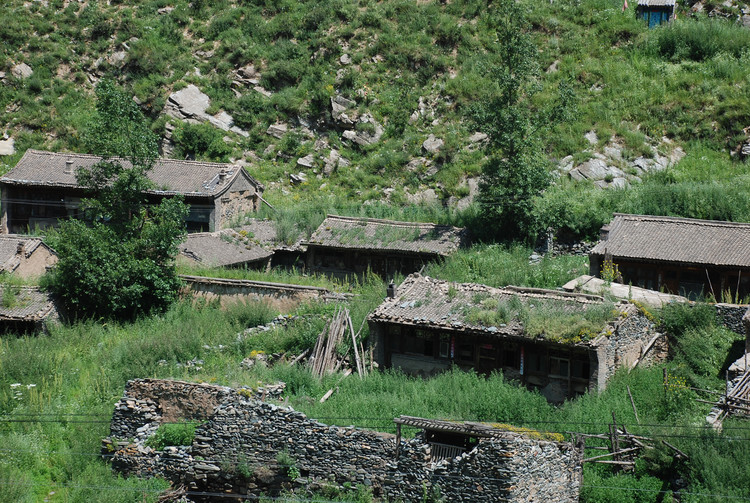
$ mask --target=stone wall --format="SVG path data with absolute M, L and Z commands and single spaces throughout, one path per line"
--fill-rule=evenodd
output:
M 330 426 L 310 419 L 300 412 L 247 398 L 245 392 L 217 386 L 199 385 L 179 381 L 135 380 L 128 383 L 124 396 L 115 407 L 110 437 L 104 440 L 105 451 L 112 452 L 112 468 L 126 476 L 161 476 L 188 487 L 191 491 L 226 492 L 251 496 L 278 494 L 281 489 L 315 490 L 327 485 L 340 489 L 362 485 L 372 489 L 374 496 L 391 500 L 422 501 L 425 494 L 444 496 L 447 501 L 468 502 L 522 501 L 577 502 L 581 481 L 580 451 L 571 444 L 533 439 L 510 431 L 501 438 L 484 439 L 471 451 L 455 458 L 435 463 L 430 462 L 430 446 L 419 437 L 400 442 L 397 456 L 396 439 L 393 435 L 344 427 Z M 192 446 L 168 447 L 159 452 L 143 445 L 170 410 L 174 412 L 177 401 L 187 417 L 206 420 L 198 429 Z M 219 404 L 208 412 L 213 403 Z
M 614 324 L 611 335 L 594 343 L 597 347 L 599 362 L 597 379 L 598 383 L 598 389 L 602 390 L 606 387 L 606 383 L 619 367 L 631 368 L 637 361 L 639 365 L 654 363 L 665 360 L 668 355 L 668 340 L 665 334 L 659 333 L 655 324 L 633 304 L 623 304 L 627 316 Z M 654 343 L 648 347 L 653 339 Z
M 716 312 L 718 323 L 723 326 L 741 335 L 745 335 L 745 330 L 742 323 L 742 317 L 748 310 L 748 305 L 727 304 L 723 303 L 718 303 L 714 305 Z
M 318 287 L 275 283 L 246 280 L 238 280 L 218 278 L 210 278 L 182 275 L 181 279 L 185 281 L 187 289 L 196 297 L 210 300 L 219 299 L 222 305 L 226 305 L 239 302 L 255 301 L 259 300 L 268 302 L 279 311 L 286 312 L 294 310 L 301 302 L 313 300 L 345 300 L 346 296 Z

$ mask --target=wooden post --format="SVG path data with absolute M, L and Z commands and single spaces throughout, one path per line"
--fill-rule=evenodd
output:
M 664 392 L 664 396 L 665 402 L 667 398 L 668 378 L 668 372 L 666 367 L 664 368 L 663 369 L 663 380 Z
M 620 449 L 619 442 L 617 425 L 614 411 L 612 411 L 612 416 L 613 420 L 612 427 L 612 435 L 613 461 L 619 461 L 620 459 L 619 453 Z
M 637 411 L 632 395 L 629 385 L 628 384 L 627 389 L 628 394 L 633 409 L 636 421 L 637 421 L 639 425 L 640 423 Z
M 396 460 L 398 460 L 400 452 L 401 432 L 401 425 L 400 423 L 396 423 L 397 428 L 396 449 Z
M 347 310 L 346 315 L 349 329 L 351 333 L 352 343 L 355 358 L 356 366 L 360 380 L 363 376 L 363 372 L 362 365 L 360 360 L 357 342 L 355 337 L 355 333 L 353 329 L 351 319 Z

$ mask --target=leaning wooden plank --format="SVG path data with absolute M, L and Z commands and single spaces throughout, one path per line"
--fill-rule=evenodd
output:
M 354 353 L 356 366 L 357 371 L 360 378 L 364 377 L 363 376 L 362 364 L 361 363 L 356 339 L 351 320 L 351 318 L 347 315 L 347 320 L 351 335 L 352 341 L 352 345 Z
M 308 348 L 290 362 L 290 366 L 294 365 L 304 358 L 310 351 L 310 349 Z
M 333 387 L 331 390 L 330 388 L 320 400 L 320 401 L 318 402 L 323 403 L 333 394 L 334 390 Z

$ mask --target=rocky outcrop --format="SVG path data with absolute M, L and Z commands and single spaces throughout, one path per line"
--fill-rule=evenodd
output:
M 599 149 L 599 139 L 593 130 L 584 135 L 590 146 L 590 158 L 582 163 L 575 165 L 573 156 L 568 156 L 559 161 L 557 168 L 557 175 L 569 177 L 574 180 L 583 182 L 588 181 L 601 188 L 626 188 L 630 183 L 640 181 L 645 174 L 663 170 L 678 163 L 686 154 L 681 147 L 674 145 L 668 138 L 664 138 L 655 146 L 649 145 L 651 156 L 641 156 L 628 160 L 625 155 L 626 149 L 614 136 L 606 145 Z

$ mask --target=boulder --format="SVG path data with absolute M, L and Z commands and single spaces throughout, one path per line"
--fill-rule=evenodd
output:
M 0 156 L 12 155 L 15 153 L 14 142 L 14 138 L 7 138 L 9 139 L 0 140 Z
M 315 163 L 315 159 L 312 153 L 308 155 L 298 159 L 297 161 L 297 165 L 306 168 L 312 168 Z
M 266 133 L 278 139 L 282 138 L 287 132 L 288 128 L 287 124 L 283 123 L 276 123 L 278 124 L 273 124 L 268 127 Z
M 440 151 L 444 144 L 443 140 L 434 136 L 433 134 L 430 134 L 428 138 L 424 141 L 422 145 L 422 149 L 426 152 L 431 153 L 436 153 Z
M 15 78 L 20 79 L 25 79 L 31 77 L 33 73 L 33 71 L 31 67 L 25 63 L 21 63 L 16 65 L 11 68 L 11 73 Z

